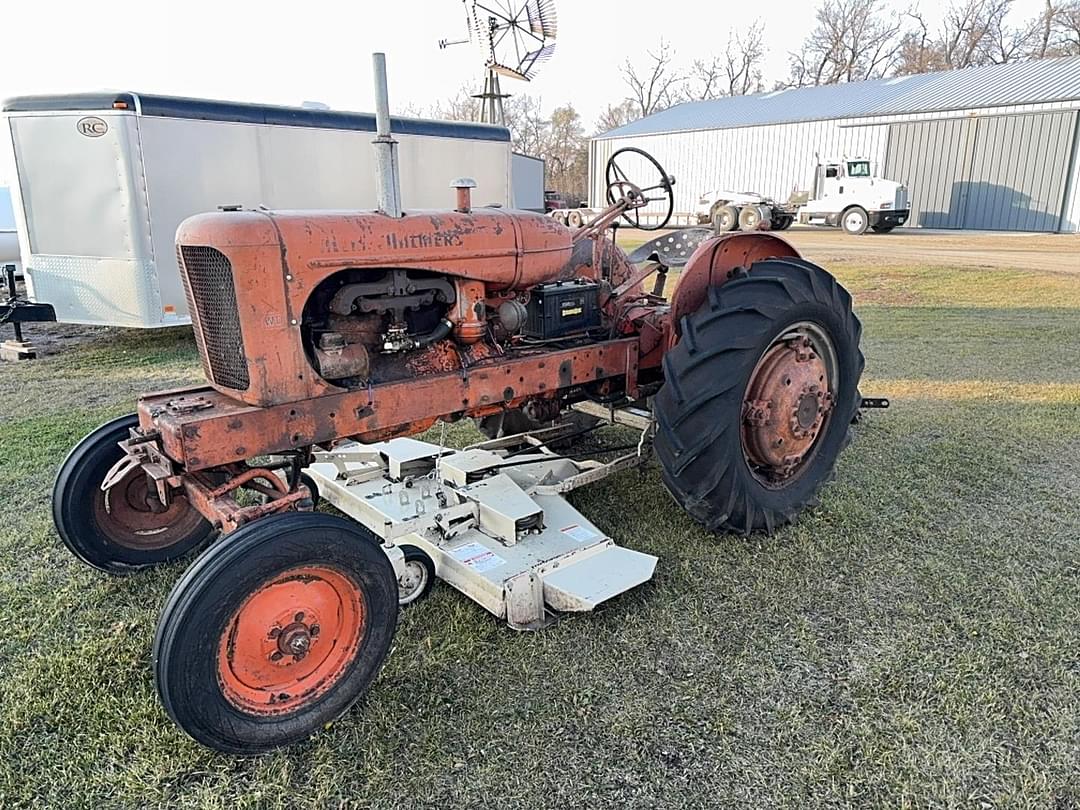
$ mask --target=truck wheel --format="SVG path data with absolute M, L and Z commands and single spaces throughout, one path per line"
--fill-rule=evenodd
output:
M 738 220 L 740 230 L 747 231 L 756 231 L 762 220 L 761 214 L 758 206 L 746 206 L 740 210 Z
M 398 588 L 391 564 L 367 530 L 345 519 L 320 513 L 293 512 L 262 518 L 235 531 L 226 542 L 215 544 L 200 556 L 175 586 L 159 620 L 153 652 L 156 687 L 168 715 L 191 737 L 210 748 L 234 754 L 254 754 L 303 740 L 345 712 L 370 687 L 388 651 L 395 630 L 398 610 Z
M 855 235 L 861 235 L 867 230 L 869 221 L 868 214 L 862 207 L 855 206 L 848 209 L 842 214 L 841 219 L 842 227 L 848 234 Z
M 106 492 L 100 489 L 106 475 L 124 454 L 117 443 L 128 438 L 130 428 L 138 426 L 137 414 L 129 414 L 103 424 L 80 441 L 70 452 L 60 467 L 52 492 L 52 514 L 57 531 L 67 548 L 84 562 L 98 569 L 115 574 L 124 574 L 181 557 L 205 543 L 214 533 L 214 529 L 182 494 L 175 495 L 167 508 L 158 500 L 142 470 L 136 467 Z
M 712 220 L 715 232 L 720 233 L 725 233 L 733 230 L 737 227 L 739 220 L 739 214 L 738 209 L 731 205 L 726 205 L 718 207 L 714 211 Z
M 699 310 L 681 320 L 681 339 L 664 358 L 665 383 L 653 401 L 658 428 L 655 446 L 665 483 L 679 505 L 711 531 L 772 532 L 815 503 L 820 487 L 832 476 L 837 458 L 849 438 L 849 426 L 859 405 L 858 384 L 864 361 L 859 346 L 861 326 L 851 309 L 851 297 L 826 270 L 802 259 L 772 259 L 754 263 L 745 274 L 711 290 Z
M 881 234 L 886 234 L 892 231 L 895 226 L 889 225 L 875 225 L 871 226 L 871 230 L 876 233 Z
M 573 210 L 567 214 L 567 226 L 574 228 L 580 228 L 583 224 L 583 217 L 580 211 Z
M 773 230 L 782 231 L 789 229 L 793 222 L 793 216 L 782 216 L 773 222 Z

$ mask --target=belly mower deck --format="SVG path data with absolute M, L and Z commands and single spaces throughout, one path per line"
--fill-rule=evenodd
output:
M 589 611 L 601 603 L 651 579 L 658 558 L 619 546 L 565 500 L 561 493 L 640 463 L 647 457 L 643 446 L 610 462 L 577 461 L 557 455 L 543 444 L 548 436 L 543 431 L 484 442 L 459 451 L 405 437 L 367 446 L 351 442 L 316 455 L 316 462 L 306 470 L 318 485 L 320 495 L 378 536 L 399 577 L 404 575 L 404 549 L 413 545 L 433 560 L 435 574 L 517 630 L 546 627 L 559 613 Z

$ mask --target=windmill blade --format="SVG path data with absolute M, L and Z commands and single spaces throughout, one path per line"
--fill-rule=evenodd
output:
M 534 77 L 542 64 L 552 55 L 557 28 L 554 0 L 472 0 L 468 7 L 469 28 L 484 52 L 486 67 L 503 75 L 527 81 Z
M 525 10 L 530 30 L 535 34 L 546 39 L 554 39 L 557 34 L 557 19 L 555 9 L 554 0 L 526 0 Z

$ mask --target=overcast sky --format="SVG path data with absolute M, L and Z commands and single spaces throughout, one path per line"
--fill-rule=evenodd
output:
M 0 18 L 4 31 L 0 48 L 0 96 L 116 89 L 290 105 L 317 99 L 337 109 L 372 110 L 371 51 L 387 52 L 392 108 L 422 108 L 483 77 L 479 50 L 466 44 L 440 51 L 437 40 L 461 38 L 467 34 L 462 0 L 354 0 L 350 2 L 217 0 L 58 2 L 54 0 L 7 0 Z M 744 28 L 761 16 L 768 48 L 765 77 L 768 84 L 787 75 L 788 52 L 796 49 L 812 26 L 815 2 L 734 3 L 705 0 L 698 2 L 556 0 L 559 30 L 555 54 L 531 84 L 505 80 L 503 91 L 539 94 L 546 109 L 572 101 L 591 131 L 601 108 L 627 94 L 617 69 L 626 57 L 639 58 L 663 36 L 671 42 L 678 61 L 686 64 L 721 51 L 732 28 Z M 1014 0 L 1014 20 L 1036 15 L 1043 0 Z M 940 4 L 923 0 L 922 7 L 932 18 L 938 16 Z

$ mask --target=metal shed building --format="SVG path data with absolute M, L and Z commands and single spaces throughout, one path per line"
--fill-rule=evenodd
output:
M 815 158 L 866 157 L 877 163 L 885 177 L 907 183 L 912 199 L 911 227 L 1080 232 L 1080 57 L 1067 57 L 835 85 L 791 89 L 740 97 L 684 103 L 597 136 L 590 143 L 590 195 L 593 206 L 604 202 L 604 167 L 609 156 L 623 146 L 638 146 L 656 157 L 676 179 L 675 211 L 690 212 L 703 191 L 719 187 L 755 191 L 785 201 L 794 189 L 809 189 Z

